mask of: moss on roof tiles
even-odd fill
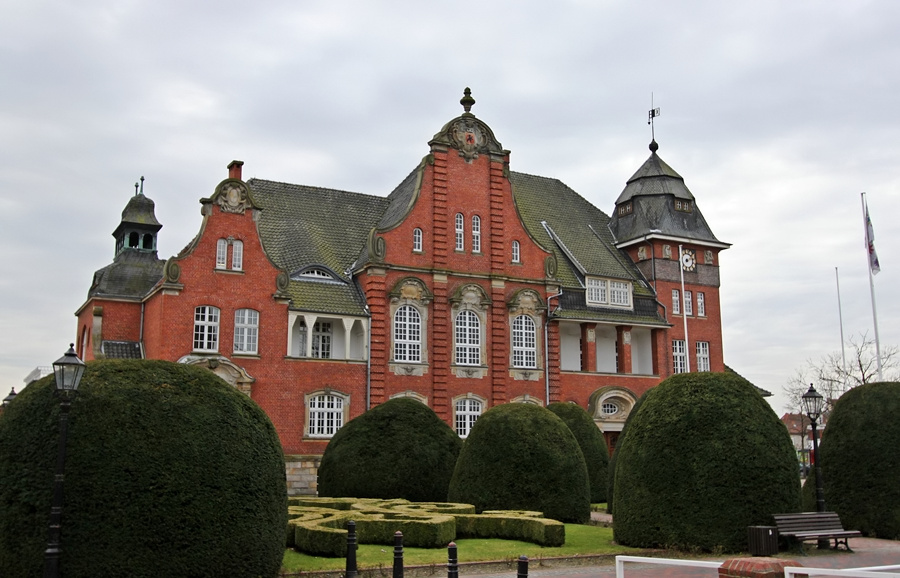
[[[290,282],[287,292],[291,298],[291,308],[297,310],[348,315],[367,316],[361,295],[356,284],[333,283],[303,280]]]
[[[155,252],[148,252],[132,249],[124,249],[115,258],[111,264],[95,272],[92,284],[87,297],[109,297],[139,299],[144,297],[162,278],[165,261],[158,258]]]
[[[384,212],[377,226],[378,230],[383,231],[388,230],[398,225],[411,209],[421,187],[421,179],[424,167],[424,159],[392,192],[388,197],[390,204]]]
[[[324,265],[348,280],[345,273],[359,255],[368,233],[380,219],[390,202],[387,198],[336,190],[255,179],[247,181],[257,202],[262,209],[259,224],[260,235],[266,252],[277,265],[291,272],[312,264]]]
[[[584,274],[634,281],[636,288],[643,278],[628,258],[615,248],[612,236],[608,229],[609,217],[573,190],[557,179],[512,172],[510,176],[516,205],[529,232],[540,244],[556,253],[559,266],[557,277],[564,286],[581,287]],[[546,222],[556,239],[542,226],[542,221]]]

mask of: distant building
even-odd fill
[[[159,228],[153,201],[139,193],[129,200],[116,231],[114,262],[95,273],[86,301],[78,310],[78,353],[85,360],[107,357],[164,359],[205,366],[254,399],[272,418],[287,456],[291,492],[315,492],[315,467],[330,437],[346,421],[391,398],[405,395],[425,403],[464,437],[484,410],[501,403],[575,402],[588,410],[612,448],[633,404],[641,394],[675,372],[724,370],[719,292],[719,253],[730,246],[714,237],[684,179],[659,157],[655,140],[648,159],[627,182],[609,217],[557,179],[511,171],[510,153],[501,146],[490,127],[469,111],[474,101],[466,91],[463,114],[447,122],[428,143],[425,156],[387,197],[257,179],[242,180],[242,162],[231,162],[228,175],[201,204],[202,223],[197,234],[179,255],[164,261],[156,256]]]

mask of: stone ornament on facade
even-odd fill
[[[242,182],[233,181],[222,184],[220,189],[215,198],[215,203],[219,206],[221,211],[227,213],[240,214],[244,214],[246,209],[252,208],[252,203],[245,185]]]
[[[543,302],[537,292],[526,288],[515,293],[507,305],[512,316],[523,314],[533,317],[539,317],[544,307]]]
[[[486,140],[484,132],[477,121],[470,116],[469,118],[461,118],[455,122],[450,131],[451,136],[455,144],[455,148],[459,149],[459,155],[469,161],[478,157],[478,153],[484,151],[486,144]]]
[[[407,277],[397,282],[391,292],[389,293],[392,303],[406,302],[413,301],[423,306],[428,304],[433,299],[433,295],[419,278],[412,277]]]

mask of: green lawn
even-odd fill
[[[491,539],[457,539],[459,563],[464,562],[517,559],[521,554],[533,559],[593,554],[623,554],[637,550],[612,544],[612,528],[597,526],[566,524],[566,544],[560,547],[543,547],[522,541]],[[282,570],[290,572],[326,570],[344,570],[345,558],[326,558],[307,555],[291,550],[286,550]],[[359,546],[357,553],[357,561],[359,569],[377,567],[391,568],[393,564],[393,546],[364,544]],[[447,548],[432,549],[414,548],[404,548],[404,566],[436,564],[444,566],[447,562]]]

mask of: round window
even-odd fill
[[[619,409],[615,403],[609,402],[604,402],[601,406],[601,412],[603,416],[609,416],[613,415],[617,413]]]

